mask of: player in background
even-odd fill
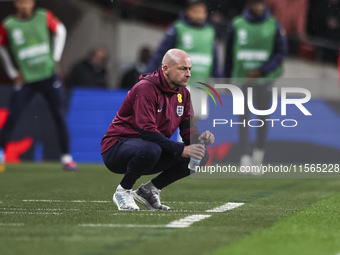
[[[186,87],[189,81],[192,64],[189,55],[184,51],[177,49],[171,49],[164,55],[161,68],[150,74],[141,75],[137,84],[133,86],[127,95],[101,142],[101,151],[104,163],[109,170],[115,173],[125,174],[113,196],[113,200],[120,210],[140,210],[134,200],[135,199],[151,210],[169,210],[169,207],[161,204],[159,193],[163,188],[180,179],[190,175],[188,165],[191,156],[201,160],[201,165],[207,164],[209,156],[203,145],[197,143],[204,138],[206,145],[212,144],[215,138],[213,134],[208,131],[200,134],[195,126],[191,124],[193,115],[191,109],[190,94]],[[134,184],[142,175],[151,175],[152,174],[161,173],[147,183],[141,185],[134,193],[132,189]],[[175,142],[169,139],[179,126],[183,142]]]
[[[215,42],[215,29],[207,22],[208,12],[205,1],[199,0],[188,0],[186,10],[180,13],[179,18],[174,24],[170,26],[155,52],[153,54],[147,65],[145,73],[150,73],[157,69],[160,65],[164,55],[169,49],[174,48],[181,49],[188,53],[192,60],[193,67],[191,71],[191,79],[193,83],[199,79],[200,82],[207,82],[207,79],[212,77],[220,79],[221,75],[218,65],[218,51]],[[203,118],[207,118],[207,95],[204,91],[197,90],[191,90],[193,107],[195,111],[195,117]]]
[[[70,154],[69,143],[69,135],[65,115],[65,95],[64,86],[56,72],[58,64],[61,58],[65,43],[66,37],[66,30],[63,24],[48,10],[35,8],[35,0],[15,0],[14,5],[16,9],[16,14],[6,17],[1,25],[0,32],[0,56],[3,61],[6,72],[13,82],[14,86],[14,90],[9,105],[9,115],[5,125],[0,135],[0,158],[4,158],[4,150],[16,123],[22,112],[36,93],[40,93],[45,98],[54,119],[61,151],[61,162],[65,170],[72,171],[77,170],[77,166]],[[9,54],[8,49],[13,57],[12,60]],[[13,65],[14,61],[17,68]]]
[[[282,27],[270,13],[263,0],[248,0],[247,5],[241,16],[234,18],[228,32],[226,52],[225,71],[226,78],[233,78],[233,81],[237,83],[237,78],[246,78],[238,81],[242,84],[234,84],[241,85],[245,98],[247,98],[248,92],[248,87],[253,87],[253,97],[254,107],[259,110],[269,110],[272,97],[272,91],[273,81],[282,75],[282,63],[287,53],[287,42],[284,29]],[[258,116],[264,123],[263,127],[257,127],[257,138],[254,150],[252,149],[249,131],[247,124],[250,117],[250,112],[245,99],[245,114],[239,117],[241,122],[245,120],[246,126],[240,125],[241,166],[260,165],[263,160],[265,152],[265,144],[267,132],[267,123],[265,120],[269,116]],[[261,78],[272,78],[270,79],[259,79]]]

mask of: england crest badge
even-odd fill
[[[177,106],[177,114],[180,118],[183,114],[184,112],[184,106]]]

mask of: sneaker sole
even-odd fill
[[[115,198],[115,194],[113,194],[113,201],[116,205],[118,208],[118,210],[122,210],[119,205],[117,199]]]
[[[141,204],[146,207],[150,210],[159,210],[153,207],[152,206],[148,201],[137,194],[135,190],[133,193],[133,195],[134,199]]]
[[[138,211],[139,209],[140,208],[136,209],[131,209],[133,208],[129,209],[124,209],[120,207],[118,202],[116,198],[115,197],[115,192],[113,195],[113,201],[116,205],[117,206],[119,211]]]

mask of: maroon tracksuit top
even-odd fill
[[[140,76],[138,82],[128,93],[126,97],[101,142],[101,153],[103,153],[113,146],[116,141],[121,138],[140,138],[154,142],[160,146],[165,152],[181,155],[185,145],[190,143],[190,138],[198,137],[199,133],[196,127],[190,124],[193,116],[189,92],[186,88],[180,87],[176,92],[170,88],[164,76],[161,67],[153,73]],[[174,133],[179,126],[180,128],[180,135],[185,143],[174,142],[169,139]]]

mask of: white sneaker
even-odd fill
[[[133,197],[133,193],[132,189],[128,190],[124,189],[120,184],[117,188],[116,192],[113,195],[113,201],[117,206],[119,211],[120,210],[139,210],[139,208],[135,202]]]
[[[262,167],[261,169],[256,165],[253,162],[252,158],[248,155],[244,155],[241,157],[240,168],[240,174],[247,174],[251,175],[258,176],[263,174]]]
[[[239,174],[246,174],[244,175],[251,173],[245,170],[248,170],[252,165],[252,160],[250,156],[248,155],[242,155],[240,161],[240,165]]]
[[[248,155],[244,155],[241,157],[240,164],[242,166],[252,166],[253,162],[252,163],[252,158]]]
[[[263,149],[259,149],[255,148],[253,151],[252,160],[254,165],[259,166],[263,163],[264,155],[265,155],[265,151]]]

